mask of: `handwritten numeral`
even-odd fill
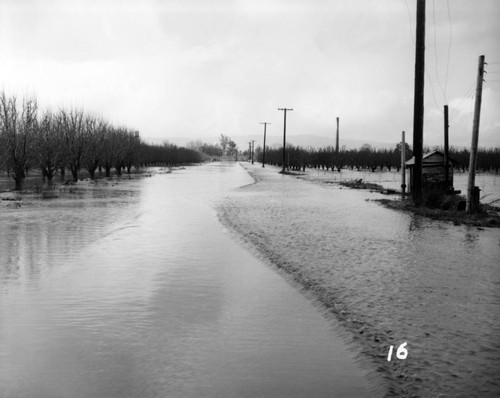
[[[398,348],[396,352],[396,357],[399,359],[406,359],[408,355],[408,351],[405,347],[407,344],[407,342],[403,342]],[[387,359],[389,361],[391,361],[394,345],[391,345],[389,351]]]

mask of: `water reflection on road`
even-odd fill
[[[341,188],[333,184],[321,185],[277,173],[277,168],[247,166],[260,182],[239,190],[229,197],[221,208],[223,221],[237,231],[252,245],[276,264],[287,269],[301,282],[312,285],[314,289],[334,310],[343,323],[364,345],[366,354],[378,363],[387,355],[389,346],[408,342],[409,358],[404,361],[393,361],[384,372],[409,393],[418,396],[494,396],[500,393],[497,369],[500,364],[500,267],[500,235],[498,229],[459,226],[385,208],[370,200],[385,197],[381,194]]]
[[[0,209],[0,397],[148,397],[171,396],[187,397],[324,396],[373,396],[372,387],[332,329],[316,309],[277,274],[232,240],[218,222],[213,205],[227,190],[253,182],[247,173],[235,164],[218,164],[190,168],[170,174],[128,182],[110,190],[81,190],[75,186],[70,196],[50,201],[40,201],[19,209]]]

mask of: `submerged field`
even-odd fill
[[[500,255],[500,243],[497,229],[459,226],[385,208],[372,201],[380,198],[381,194],[344,189],[334,184],[320,185],[289,175],[280,175],[277,168],[245,165],[257,182],[239,189],[227,197],[218,207],[220,220],[231,230],[272,265],[288,274],[313,297],[319,300],[343,326],[362,353],[361,357],[368,358],[390,385],[389,395],[430,396],[496,396],[500,391],[496,370],[500,364],[500,343],[497,337],[500,333],[500,270],[496,264]],[[396,359],[396,349],[406,341],[408,353],[407,359]],[[390,363],[387,359],[390,346],[395,348]]]

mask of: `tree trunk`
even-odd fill
[[[78,180],[78,171],[76,167],[71,166],[71,171],[74,183],[75,182],[79,181]]]

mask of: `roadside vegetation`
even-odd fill
[[[142,141],[137,131],[129,127],[111,124],[102,117],[91,114],[80,109],[67,109],[61,108],[56,111],[41,111],[35,98],[19,98],[0,92],[0,171],[5,171],[15,182],[15,189],[20,190],[26,177],[29,172],[38,170],[50,185],[56,176],[64,180],[69,173],[73,181],[77,181],[83,170],[92,180],[99,174],[110,178],[112,171],[117,175],[124,173],[130,174],[132,169],[149,166],[171,166],[201,162],[211,157],[216,147],[204,146],[200,148],[184,148],[165,142],[160,145],[149,144]],[[223,141],[229,150],[232,141],[227,138]]]
[[[311,168],[335,171],[339,171],[345,168],[353,170],[369,170],[373,172],[380,170],[401,170],[401,145],[397,144],[393,149],[377,149],[365,143],[360,149],[347,149],[343,148],[336,152],[335,148],[331,146],[319,149],[296,147],[291,145],[287,147],[287,167],[292,170],[303,170]],[[478,160],[477,165],[478,171],[499,173],[500,167],[500,148],[483,148],[478,150]],[[454,167],[464,172],[468,169],[470,154],[469,149],[452,147],[448,150],[450,158],[455,162]],[[265,158],[266,164],[282,166],[282,148],[266,148]],[[426,147],[423,153],[427,153],[436,150],[443,152],[443,147]],[[256,151],[256,158],[258,162],[262,162],[262,148],[258,147]],[[406,159],[408,160],[414,155],[406,143]]]

